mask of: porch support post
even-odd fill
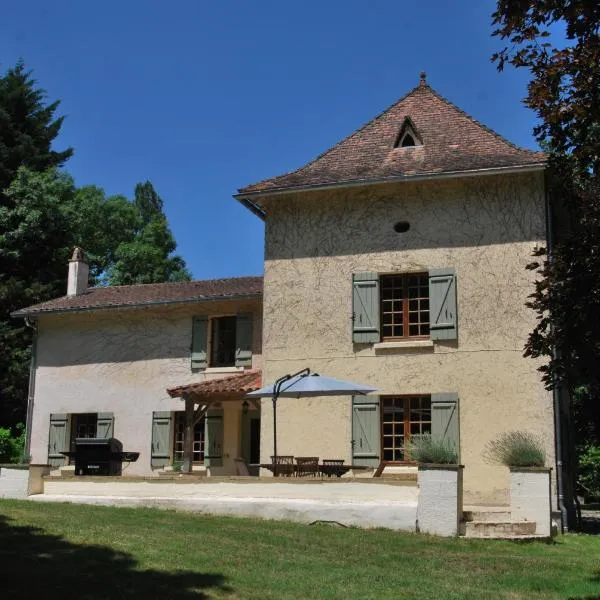
[[[193,453],[194,425],[194,401],[187,396],[184,396],[185,404],[185,423],[184,446],[184,450],[183,457],[184,455],[183,473],[192,473]]]

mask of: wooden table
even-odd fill
[[[352,470],[365,470],[373,468],[371,466],[347,464],[339,465],[328,465],[318,464],[318,474],[321,476],[335,476],[339,478],[344,474]],[[255,463],[247,465],[250,467],[257,467],[267,469],[275,474],[275,466],[278,472],[276,476],[287,475],[287,473],[291,471],[290,476],[295,476],[297,473],[297,465],[281,464],[275,465],[272,463]]]

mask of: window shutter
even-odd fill
[[[60,453],[68,450],[68,414],[50,414],[49,442],[48,445],[48,464],[54,467],[59,467],[66,464],[66,457]]]
[[[205,439],[204,462],[205,466],[218,467],[223,465],[222,453],[223,437],[223,410],[211,410],[207,412],[205,420]]]
[[[353,288],[352,305],[352,332],[353,342],[358,343],[371,343],[380,341],[379,292],[379,273],[369,272],[363,273],[355,273],[352,277]]]
[[[447,268],[443,269],[436,269],[430,270],[429,275],[430,315],[430,335],[432,340],[453,340],[457,339],[457,324],[456,273],[454,268]]]
[[[458,393],[437,393],[431,395],[431,409],[432,413],[431,417],[432,421],[431,427],[432,433],[432,438],[436,440],[446,441],[448,444],[456,449],[458,455],[460,456],[459,422],[459,414]]]
[[[192,346],[191,359],[191,365],[192,369],[206,369],[207,365],[207,356],[208,318],[205,316],[202,316],[193,318]]]
[[[105,438],[105,439],[114,437],[114,413],[98,413],[97,418],[96,437],[99,438]]]
[[[171,426],[172,416],[170,411],[157,411],[153,412],[152,429],[151,456],[151,464],[152,468],[160,468],[168,465],[171,457]]]
[[[236,343],[235,366],[238,367],[252,367],[252,358],[253,314],[238,314],[236,322]]]
[[[352,401],[352,460],[353,464],[377,467],[380,461],[380,415],[379,396],[368,395],[370,396],[353,396]]]

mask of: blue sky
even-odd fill
[[[372,118],[417,84],[420,70],[427,71],[429,84],[464,110],[519,145],[536,148],[531,132],[535,116],[520,103],[526,91],[527,73],[508,69],[499,75],[489,57],[502,43],[491,36],[492,1],[465,2],[442,0],[327,0],[281,1],[129,0],[94,2],[75,0],[24,0],[5,4],[0,21],[0,71],[4,71],[22,57],[52,101],[59,98],[66,119],[56,147],[74,146],[75,155],[66,166],[79,185],[96,184],[110,194],[121,193],[131,197],[136,182],[150,179],[162,197],[182,256],[197,279],[263,273],[263,223],[231,198],[238,187],[300,167]]]

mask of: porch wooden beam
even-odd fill
[[[212,403],[210,402],[205,403],[207,404],[201,404],[195,409],[193,417],[194,421],[194,427],[205,415]]]
[[[184,445],[184,451],[183,472],[188,473],[192,473],[193,454],[194,410],[194,401],[187,396],[184,396],[185,404],[185,422]]]

